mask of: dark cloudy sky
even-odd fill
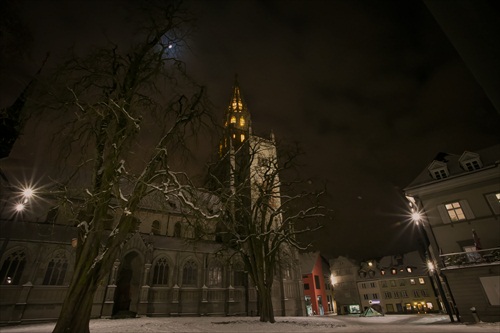
[[[280,140],[300,143],[306,152],[303,177],[327,183],[329,204],[334,211],[334,218],[315,238],[317,247],[328,256],[341,255],[364,258],[409,250],[415,248],[416,236],[403,216],[405,205],[400,192],[441,151],[458,154],[490,146],[499,142],[500,117],[471,72],[422,1],[359,1],[355,0],[267,1],[236,0],[232,1],[189,1],[198,19],[197,26],[189,42],[190,49],[182,52],[189,73],[206,86],[220,120],[229,101],[234,75],[238,74],[242,92],[251,113],[255,132],[267,135],[272,129]],[[54,1],[23,2],[22,17],[33,37],[25,39],[34,65],[48,49],[57,55],[71,44],[84,48],[97,40],[102,31],[121,39],[128,30],[122,19],[126,13],[117,3],[92,1],[85,3]],[[25,81],[29,74],[17,69],[27,67],[20,61],[8,67],[13,81],[2,80],[2,107],[10,92]]]

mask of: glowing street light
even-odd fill
[[[19,203],[15,205],[15,208],[16,212],[20,212],[25,211],[23,210],[27,207],[26,206],[24,202],[23,203]]]
[[[25,203],[34,196],[35,192],[33,188],[31,187],[26,187],[22,189],[22,194]]]

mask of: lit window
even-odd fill
[[[54,256],[48,264],[44,279],[42,285],[62,285],[64,281],[65,275],[67,271],[68,265],[68,261],[64,253],[61,251],[54,255]]]
[[[230,123],[235,124],[236,122],[236,117],[234,116],[232,116],[230,120]]]
[[[393,275],[397,274],[397,269],[393,268],[391,270],[391,274]]]
[[[446,204],[445,207],[451,220],[452,221],[456,221],[465,220],[466,218],[459,202],[454,202],[452,203]]]
[[[153,279],[152,284],[155,285],[166,285],[168,282],[169,267],[166,258],[160,258],[155,264],[153,274]]]
[[[410,283],[413,285],[415,285],[416,284],[415,279],[410,279]]]
[[[239,121],[239,125],[242,127],[245,126],[245,120],[242,116]]]
[[[412,272],[412,268],[411,267],[407,267],[406,269],[408,273],[411,273]]]
[[[425,279],[423,278],[419,278],[419,283],[421,284],[425,284]]]
[[[243,142],[245,139],[245,135],[243,134],[241,134],[240,137],[241,142]]]
[[[386,271],[385,273],[385,270],[382,270],[380,271],[381,275],[385,275]]]
[[[26,262],[26,256],[24,251],[18,250],[10,254],[5,260],[2,265],[0,272],[1,284],[14,285],[19,284]]]

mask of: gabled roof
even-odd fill
[[[500,163],[500,144],[499,144],[473,152],[469,151],[466,151],[460,155],[444,153],[439,153],[433,161],[405,188],[410,188],[428,183],[435,182],[446,181],[446,179],[436,180],[430,175],[431,166],[435,167],[441,163],[445,163],[449,173],[448,179],[449,178],[471,172],[461,167],[460,163],[463,158],[476,155],[479,156],[482,162],[483,168]]]
[[[315,265],[320,254],[319,252],[306,252],[308,253],[303,253],[299,254],[299,261],[301,266],[301,270],[302,274],[308,274],[312,273]]]

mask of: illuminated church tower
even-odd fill
[[[237,151],[250,137],[252,133],[251,130],[251,118],[246,104],[243,99],[240,89],[238,81],[236,76],[232,96],[228,107],[225,113],[223,138],[220,144],[219,152],[221,157],[227,154],[231,148]]]

